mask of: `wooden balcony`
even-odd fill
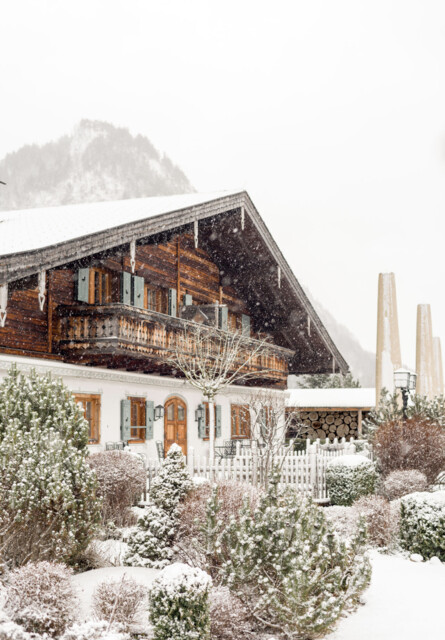
[[[55,312],[57,319],[53,337],[54,347],[66,361],[168,375],[175,375],[172,365],[166,361],[179,348],[193,359],[196,347],[193,340],[193,330],[202,326],[194,322],[156,312],[118,303],[98,306],[87,305],[77,306],[59,306]],[[248,370],[251,376],[248,384],[264,384],[268,386],[285,386],[288,373],[288,362],[295,355],[293,351],[268,343],[266,348],[253,356],[243,370]],[[245,353],[254,352],[260,341],[247,338],[243,342],[244,354],[242,362],[246,361]],[[187,333],[187,342],[183,339]],[[209,334],[214,330],[209,328]]]

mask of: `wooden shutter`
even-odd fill
[[[146,404],[146,439],[153,439],[154,417],[154,401],[147,401]]]
[[[177,293],[176,289],[170,288],[168,290],[168,315],[175,317],[177,316]]]
[[[191,306],[193,303],[193,299],[191,294],[184,294],[183,298],[183,302],[184,306]]]
[[[79,301],[89,303],[89,292],[90,268],[82,268],[78,270],[77,289],[77,300]]]
[[[221,437],[221,405],[215,405],[215,437],[217,438]]]
[[[242,314],[242,334],[247,337],[250,337],[250,317],[244,314]]]
[[[131,401],[127,399],[121,401],[121,441],[128,442],[131,438]]]
[[[128,272],[121,272],[120,302],[126,304],[131,305],[131,299],[132,279],[132,275]]]
[[[219,307],[219,318],[218,316],[219,324],[219,328],[224,331],[228,331],[228,307],[226,306],[221,306],[223,307]]]
[[[144,277],[134,276],[132,278],[132,304],[139,308],[144,308]]]
[[[198,410],[204,410],[204,417],[202,418],[198,418],[197,415],[197,411],[196,414],[196,419],[198,423],[198,437],[203,438],[205,437],[205,430],[206,432],[205,425],[205,408],[203,404],[199,404],[201,405],[198,405]]]

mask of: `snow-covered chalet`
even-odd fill
[[[249,438],[249,419],[243,403],[250,386],[286,389],[288,374],[345,373],[348,367],[280,251],[247,193],[243,191],[214,194],[192,194],[62,206],[0,213],[0,378],[14,362],[23,371],[35,370],[61,377],[83,408],[89,427],[89,439],[93,450],[124,441],[131,443],[133,449],[154,458],[162,447],[177,441],[185,453],[191,445],[201,455],[208,453],[208,432],[196,419],[197,409],[205,399],[165,362],[174,335],[202,320],[226,332],[241,332],[254,346],[259,336],[267,336],[270,344],[267,367],[258,365],[258,376],[218,394],[215,412],[217,445],[227,440]]]

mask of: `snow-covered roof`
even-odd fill
[[[227,192],[200,193],[109,201],[45,207],[14,211],[0,211],[0,256],[15,254],[41,249],[117,227],[208,202],[240,192],[238,191],[225,191]]]
[[[288,390],[288,396],[287,405],[291,407],[318,408],[324,407],[337,408],[366,408],[375,406],[375,388],[336,388],[330,389],[325,388],[321,389],[292,389]]]

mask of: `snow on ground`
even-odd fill
[[[364,595],[366,604],[341,622],[335,632],[325,637],[327,640],[444,640],[445,636],[444,598],[445,592],[445,563],[423,562],[413,562],[401,556],[385,555],[372,551],[371,556],[373,571],[371,585]]]
[[[140,584],[149,587],[154,579],[160,572],[159,570],[140,567],[128,567],[118,566],[93,570],[78,574],[72,575],[72,581],[80,601],[78,616],[79,621],[90,619],[93,615],[91,608],[93,598],[93,594],[97,586],[104,581],[119,581],[123,575],[134,580]],[[149,627],[148,622],[148,609],[147,612],[139,616],[135,621],[134,630],[146,631]]]

